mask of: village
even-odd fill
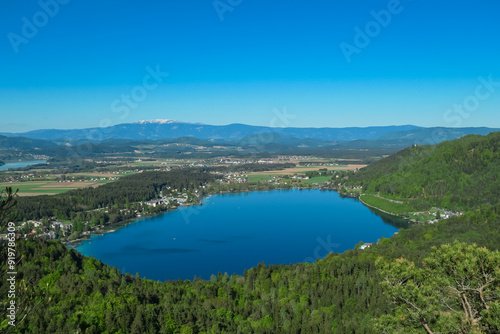
[[[68,237],[75,231],[73,222],[62,222],[57,220],[57,216],[39,221],[37,220],[28,220],[18,224],[15,231],[17,239],[31,237],[38,237],[46,240],[55,239],[60,239],[69,240]],[[143,216],[145,212],[148,212],[147,207],[155,208],[160,205],[168,209],[186,205],[195,204],[199,203],[199,199],[198,190],[196,189],[193,194],[186,192],[177,192],[177,189],[171,189],[167,187],[167,191],[173,191],[167,196],[163,196],[162,192],[160,198],[138,203],[143,210],[119,209],[120,213],[132,213],[135,217],[139,218]],[[91,234],[112,232],[105,229],[105,226],[98,224],[92,226],[89,220],[84,223],[84,231],[81,232],[80,237],[90,236]],[[0,234],[0,241],[7,241],[7,234]],[[99,208],[91,211],[101,211],[108,213],[108,208]]]

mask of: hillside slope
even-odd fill
[[[406,149],[398,153],[374,163],[368,166],[349,178],[345,185],[362,185],[364,193],[378,193],[392,198],[409,199],[420,208],[431,205],[452,209],[472,209],[484,204],[497,204],[500,200],[500,132],[495,132],[487,136],[469,135],[456,140],[444,142],[434,146],[418,146]]]

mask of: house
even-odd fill
[[[47,233],[47,238],[50,239],[56,239],[60,236],[56,233],[57,232],[51,231]]]
[[[58,227],[61,229],[63,229],[64,225],[62,222],[55,222],[51,224],[51,226],[54,230],[55,229]]]
[[[156,206],[161,204],[162,202],[162,201],[158,199],[154,199],[154,200],[147,201],[146,204],[146,205],[156,207]]]
[[[365,249],[370,247],[374,244],[372,243],[365,243],[359,247],[361,248],[359,249]]]

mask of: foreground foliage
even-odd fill
[[[423,265],[420,269],[415,263],[402,258],[388,263],[382,258],[378,261],[382,273],[384,290],[396,307],[395,312],[389,315],[385,315],[377,319],[376,326],[380,332],[391,333],[408,333],[423,328],[430,334],[438,331],[442,333],[499,332],[500,308],[500,252],[496,251],[492,252],[486,249],[456,241],[451,245],[444,245],[439,248],[434,247],[432,253],[422,261]]]

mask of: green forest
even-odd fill
[[[16,240],[16,327],[9,326],[6,307],[2,308],[0,330],[9,333],[354,333],[500,333],[500,204],[498,200],[498,147],[499,133],[487,137],[469,136],[432,147],[413,147],[372,165],[350,176],[348,183],[360,182],[367,191],[379,192],[396,198],[426,201],[449,207],[466,208],[464,215],[450,218],[434,224],[416,224],[389,239],[382,238],[376,245],[366,249],[355,248],[341,254],[331,253],[313,263],[300,263],[292,265],[268,265],[261,263],[239,275],[217,274],[206,280],[156,282],[134,275],[123,273],[93,258],[85,257],[55,240],[43,241],[36,238]],[[189,189],[215,175],[189,169],[173,178],[147,173],[142,176],[149,182],[148,190],[134,191],[134,177],[121,178],[126,182],[131,182],[129,195],[139,200],[155,195],[155,185],[173,185]],[[14,208],[5,195],[0,202],[0,215],[4,210],[18,216],[30,213],[40,215],[53,204],[62,207],[69,197],[55,195],[30,212],[30,203],[18,202]],[[110,205],[121,193],[111,183],[93,190],[97,198],[82,199],[83,206],[74,207],[77,213],[89,208]],[[0,293],[4,306],[8,304],[7,257],[7,242],[0,253],[1,272]],[[433,192],[427,189],[437,182],[443,185],[443,191]],[[493,184],[481,187],[474,177],[490,180]],[[417,187],[421,192],[408,193],[404,190]],[[81,190],[67,193],[75,198]],[[456,185],[457,178],[468,181]]]
[[[379,193],[388,197],[407,200],[418,209],[427,209],[432,206],[436,206],[453,210],[468,210],[478,208],[484,204],[496,205],[500,200],[499,176],[500,172],[500,132],[495,132],[487,136],[469,135],[459,139],[440,143],[434,146],[419,146],[408,148],[389,157],[378,161],[350,176],[345,185],[362,185],[364,193]]]
[[[212,175],[196,169],[185,169],[166,172],[147,172],[123,177],[114,182],[109,183],[96,188],[87,188],[74,190],[52,196],[21,197],[17,199],[17,204],[10,214],[9,219],[13,221],[21,221],[25,219],[40,219],[55,216],[59,219],[73,219],[82,220],[88,218],[89,210],[106,208],[113,209],[127,208],[127,203],[146,201],[158,197],[164,187],[187,191],[192,191],[200,187],[200,185],[214,180]],[[116,214],[112,210],[109,214]]]

